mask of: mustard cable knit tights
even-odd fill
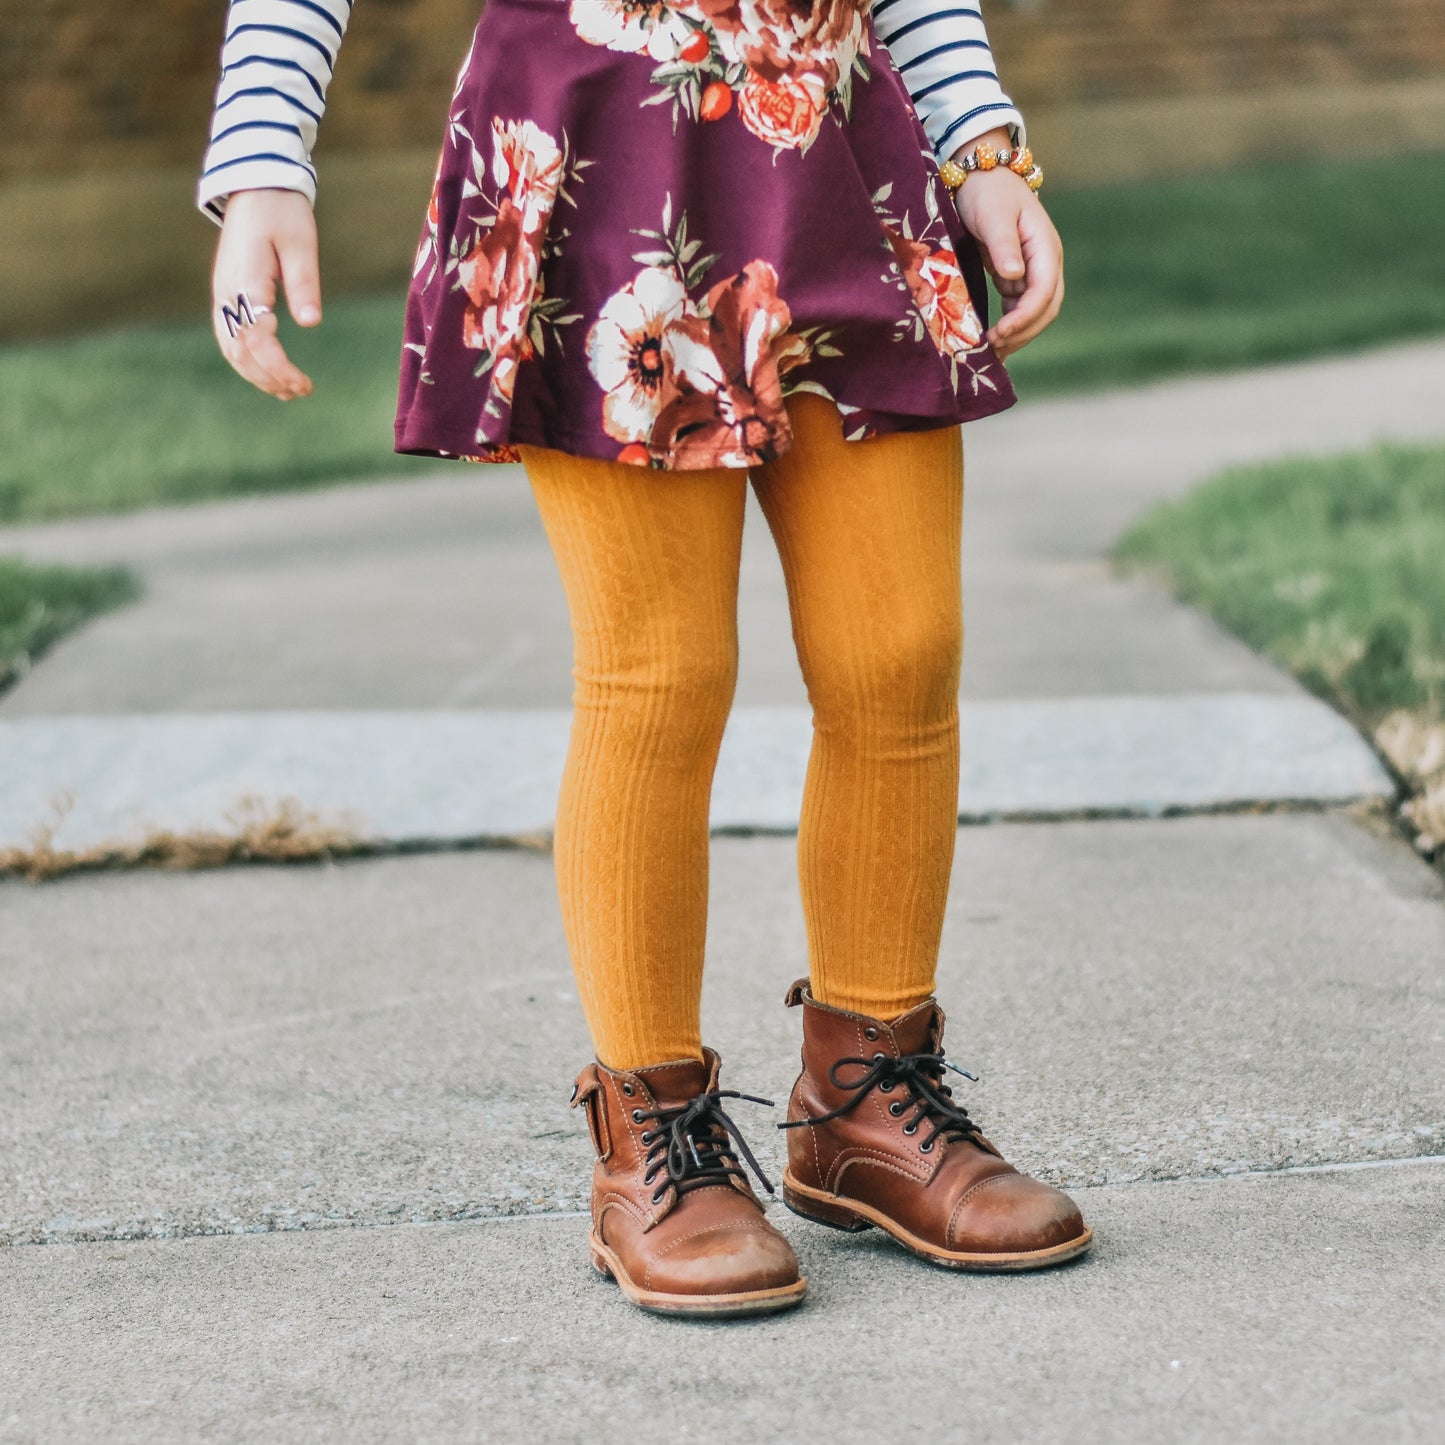
[[[563,581],[574,633],[574,719],[556,820],[554,864],[566,935],[597,1057],[619,1070],[701,1054],[699,1010],[709,885],[709,799],[719,745],[735,693],[740,548],[748,473],[738,469],[665,472],[524,445],[522,456]],[[796,437],[789,453],[750,472],[785,572],[794,639],[815,722],[796,850],[813,991],[821,1001],[891,1019],[931,994],[955,844],[958,782],[958,699],[963,634],[961,597],[962,447],[957,426],[844,442],[836,408],[815,394],[798,393],[787,402]]]

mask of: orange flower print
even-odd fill
[[[463,313],[463,342],[468,348],[483,352],[492,372],[494,388],[503,401],[512,400],[516,367],[532,353],[526,334],[527,317],[538,271],[536,251],[529,246],[521,224],[521,212],[508,196],[502,199],[494,223],[460,264],[459,279],[469,301]]]
[[[523,227],[529,238],[539,244],[554,206],[563,168],[562,152],[553,138],[530,120],[506,122],[493,118],[493,179],[521,209]]]
[[[687,215],[674,216],[670,197],[664,202],[661,230],[638,231],[650,246],[633,257],[645,268],[604,303],[586,341],[589,369],[602,391],[603,430],[622,445],[618,460],[686,469],[719,466],[746,466],[778,454],[789,435],[781,378],[782,366],[799,367],[813,353],[810,340],[788,336],[792,315],[778,293],[777,271],[761,259],[714,285],[697,301],[689,293],[719,258],[700,254],[701,244],[688,238]]]
[[[936,347],[944,355],[957,356],[980,345],[983,332],[982,323],[974,307],[954,251],[946,244],[933,249],[927,244],[905,236],[892,227],[885,226],[885,231],[913,300]]]
[[[865,48],[864,5],[853,0],[738,0],[740,31],[736,45],[752,73],[765,80],[776,80],[786,76],[815,83],[824,93],[833,91],[851,68],[858,53]]]
[[[509,443],[497,443],[486,447],[484,451],[476,454],[463,455],[459,459],[465,462],[477,464],[506,463],[521,463],[522,455],[518,447]]]
[[[776,347],[791,325],[791,313],[777,291],[777,273],[769,263],[755,259],[740,272],[710,288],[703,309],[707,314],[680,318],[664,332],[665,400],[652,431],[652,450],[666,466],[683,469],[754,464],[778,455],[790,431],[784,407]]]
[[[805,365],[813,359],[814,351],[807,338],[795,332],[789,332],[779,338],[774,350],[774,358],[780,377]]]
[[[932,253],[921,268],[923,282],[929,289],[926,303],[921,307],[931,334],[941,350],[955,354],[978,346],[982,338],[983,326],[973,304],[954,251],[945,245]]]
[[[750,132],[775,147],[806,151],[819,133],[827,96],[817,81],[796,79],[786,75],[775,81],[752,78],[741,89],[738,99],[739,115]]]
[[[724,81],[714,81],[703,89],[699,105],[699,118],[705,122],[714,122],[722,119],[733,106],[733,92]]]
[[[468,299],[462,317],[464,345],[483,354],[477,372],[491,371],[494,391],[505,403],[512,400],[517,367],[534,353],[528,334],[528,320],[537,291],[542,245],[562,175],[562,155],[554,140],[530,121],[506,122],[494,118],[492,176],[502,191],[491,225],[479,233],[475,245],[460,259],[457,278]]]
[[[778,150],[806,150],[816,137],[829,104],[849,105],[853,74],[866,75],[867,32],[864,19],[869,0],[570,0],[569,18],[579,37],[589,43],[645,56],[657,63],[652,76],[660,91],[644,105],[671,101],[674,129],[683,115],[702,122],[717,122],[732,112],[735,91],[737,114],[746,129]]]

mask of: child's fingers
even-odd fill
[[[290,192],[239,192],[228,208],[212,275],[213,323],[219,347],[229,364],[250,384],[285,401],[311,392],[311,380],[291,362],[278,338],[278,283],[286,276],[288,303],[302,325],[319,321],[319,283],[317,278],[315,224],[309,208]],[[243,294],[250,304],[252,318],[236,317]]]
[[[1013,295],[999,288],[1005,302],[1005,313],[990,334],[1014,348],[1024,344],[1042,331],[1058,315],[1063,295],[1062,254],[1056,233],[1041,207],[1026,204],[1018,217],[1018,230],[1025,263],[1025,286]]]
[[[987,266],[999,284],[1023,279],[1026,271],[1025,258],[1021,243],[1016,209],[1008,205],[980,209],[976,215],[976,237],[982,249]]]
[[[1039,302],[1027,293],[1017,301],[1005,299],[1003,316],[987,334],[988,342],[1003,354],[1018,349],[1036,337],[1052,323],[1061,308],[1063,286],[1061,281]],[[1022,309],[1026,301],[1029,306],[1028,312]]]
[[[312,388],[311,380],[289,359],[277,336],[278,324],[276,316],[272,313],[258,318],[254,326],[245,328],[238,338],[252,361],[277,384],[272,393],[284,399],[309,394]]]
[[[238,299],[244,294],[252,308],[274,305],[275,283],[271,279],[228,280],[229,268],[218,268],[214,281],[213,324],[219,347],[229,364],[246,380],[263,391],[279,396],[290,389],[265,361],[254,354],[249,337],[256,327],[275,320],[273,316],[256,316],[254,326],[245,326]],[[260,278],[262,273],[254,271],[251,276]]]
[[[1054,302],[1055,288],[1042,282],[1032,281],[1027,289],[1016,298],[1004,298],[1004,313],[993,330],[997,336],[1019,344],[1036,334],[1050,318],[1050,308]]]
[[[300,325],[308,327],[316,325],[321,321],[321,294],[317,238],[314,222],[308,210],[305,217],[306,225],[297,227],[294,234],[288,233],[277,238],[276,247],[288,308],[293,319]]]

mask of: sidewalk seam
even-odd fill
[[[59,1234],[44,1238],[0,1244],[0,1258],[6,1250],[34,1247],[173,1242],[190,1239],[217,1239],[286,1234],[325,1233],[348,1230],[422,1228],[462,1224],[510,1224],[536,1221],[589,1218],[587,1209],[498,1214],[461,1215],[423,1220],[337,1221],[317,1226],[268,1228],[264,1227],[168,1234],[104,1235],[73,1239]],[[1135,1188],[1140,1186],[1225,1183],[1242,1179],[1262,1179],[1445,1164],[1445,1154],[1373,1160],[1342,1161],[1223,1173],[1134,1179],[1097,1184],[1068,1184],[1069,1189],[1080,1192],[1097,1189]]]

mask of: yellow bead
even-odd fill
[[[940,176],[946,186],[951,190],[956,190],[967,180],[968,172],[962,166],[950,159],[944,162],[940,168]]]
[[[1024,178],[1031,189],[1037,192],[1043,183],[1044,174],[1041,167],[1034,165]]]
[[[995,167],[997,163],[997,149],[991,142],[979,142],[975,150],[979,170],[989,170]]]
[[[1016,152],[1010,163],[1010,168],[1022,175],[1028,172],[1033,163],[1033,155],[1030,148],[1025,147]]]

